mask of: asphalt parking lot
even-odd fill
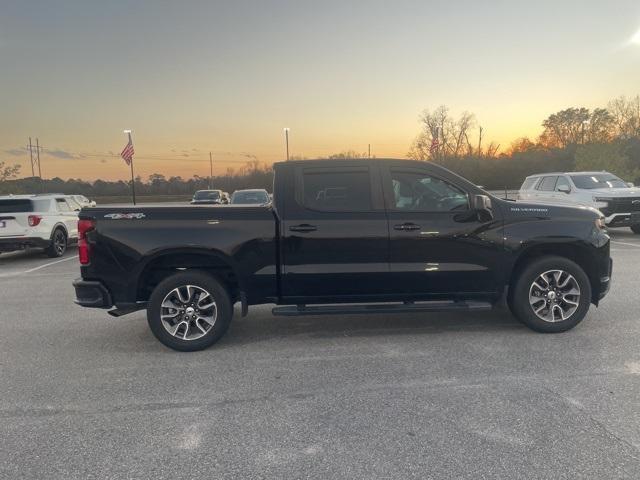
[[[236,316],[228,333],[213,349],[190,354],[173,352],[158,343],[148,329],[143,311],[114,320],[103,311],[74,306],[71,282],[79,273],[74,248],[63,259],[51,260],[36,252],[0,255],[0,363],[2,394],[0,398],[0,478],[365,478],[568,478],[640,478],[640,237],[623,230],[612,232],[613,282],[610,294],[574,331],[555,335],[534,334],[503,311],[474,314],[411,314],[365,317],[271,317],[270,306],[252,308],[247,318]]]

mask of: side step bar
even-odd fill
[[[488,302],[472,301],[433,301],[431,302],[395,304],[368,304],[346,305],[324,305],[310,306],[304,305],[275,307],[271,310],[273,315],[284,316],[327,315],[348,315],[355,314],[388,313],[431,312],[456,311],[482,311],[492,309],[492,304]]]
[[[109,310],[106,312],[110,315],[114,317],[118,317],[126,315],[146,308],[147,306],[147,302],[138,302],[134,304],[130,304]]]

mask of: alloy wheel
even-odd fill
[[[54,235],[53,244],[56,253],[60,256],[65,252],[66,248],[66,238],[65,234],[61,230],[57,230]]]
[[[179,339],[189,341],[199,339],[208,333],[213,327],[217,318],[217,305],[212,295],[201,287],[193,285],[185,285],[174,288],[162,300],[160,316],[162,325],[169,334]]]
[[[532,283],[529,290],[529,302],[532,309],[536,316],[547,322],[557,322],[567,320],[575,313],[579,306],[580,302],[580,287],[576,279],[569,273],[563,270],[549,270],[539,275]]]

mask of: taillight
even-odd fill
[[[95,222],[92,220],[80,219],[78,222],[78,246],[79,260],[82,265],[87,265],[90,261],[90,256],[91,250],[90,245],[87,240],[87,233],[95,229]]]
[[[34,227],[40,224],[42,217],[38,215],[29,215],[28,218],[28,224],[30,227]]]

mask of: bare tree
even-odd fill
[[[490,158],[496,156],[500,148],[500,144],[498,144],[492,141],[488,146],[486,150],[486,156]]]
[[[422,128],[412,145],[408,154],[410,158],[425,160],[429,159],[436,160],[438,156],[461,156],[465,154],[469,155],[474,151],[469,138],[471,129],[475,127],[475,116],[467,111],[463,112],[458,119],[454,119],[446,106],[442,105],[433,111],[425,110],[420,118]],[[438,146],[436,151],[432,153],[431,148],[436,138]]]
[[[511,156],[515,153],[521,153],[526,152],[532,150],[536,148],[536,144],[527,137],[520,137],[513,141],[510,146],[506,153]]]
[[[621,96],[609,102],[607,109],[611,114],[615,128],[615,135],[620,138],[626,139],[634,137],[640,137],[640,95],[637,95],[629,100],[625,96]]]

